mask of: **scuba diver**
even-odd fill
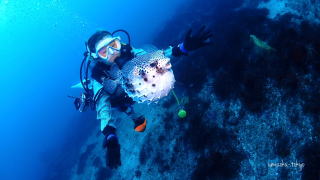
[[[80,81],[82,86],[85,91],[80,98],[76,98],[75,101],[76,108],[81,112],[85,111],[89,107],[96,110],[97,114],[97,119],[101,121],[100,125],[100,129],[104,137],[103,147],[106,151],[106,164],[111,168],[116,168],[121,165],[120,152],[120,146],[116,131],[115,120],[112,114],[112,110],[116,109],[126,113],[134,122],[134,130],[137,132],[143,132],[147,126],[146,118],[142,115],[134,111],[133,106],[134,102],[125,92],[122,88],[120,82],[121,68],[130,60],[138,56],[147,53],[142,49],[136,49],[131,46],[130,37],[128,33],[124,30],[117,30],[112,33],[105,31],[98,31],[91,36],[86,43],[87,50],[84,55],[85,57],[81,64],[80,73]],[[207,30],[204,25],[197,33],[192,33],[191,28],[187,33],[183,42],[173,47],[170,47],[164,51],[166,57],[178,57],[186,55],[190,52],[210,44],[211,32]],[[115,34],[121,32],[126,34],[128,38],[128,43],[126,44],[120,41],[120,37],[115,36]]]

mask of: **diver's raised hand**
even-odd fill
[[[199,30],[199,31],[193,34],[191,28],[186,34],[184,42],[180,45],[180,49],[185,53],[195,50],[210,44],[210,39],[212,36],[212,32],[209,30],[207,30],[206,26],[202,26]]]

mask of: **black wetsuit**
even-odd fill
[[[112,107],[118,108],[118,109],[122,111],[126,111],[130,106],[134,104],[134,102],[125,92],[121,85],[118,85],[115,91],[111,94],[107,92],[103,93],[108,93],[110,96],[109,100]],[[97,62],[92,69],[91,76],[92,78],[101,84],[103,84],[103,79],[107,78],[110,79],[113,72],[112,73],[111,66],[113,65],[109,65],[101,62]],[[121,49],[121,56],[115,60],[116,65],[121,69],[127,62],[134,58],[134,54],[131,52],[132,48],[128,45],[123,45]]]

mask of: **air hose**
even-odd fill
[[[115,36],[113,35],[119,32],[122,32],[126,34],[128,39],[128,45],[132,46],[131,45],[131,39],[129,34],[126,30],[120,29],[118,30],[117,30],[113,32],[112,31],[112,36]]]

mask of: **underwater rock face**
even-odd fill
[[[270,12],[268,16],[268,17],[273,19],[277,17],[285,14],[288,13],[298,16],[300,18],[311,21],[316,23],[320,23],[320,2],[315,0],[293,0],[295,1],[289,0],[268,0],[270,1],[262,2],[259,4],[259,8],[267,8]]]
[[[73,170],[72,179],[148,179],[312,179],[319,179],[320,135],[320,39],[319,35],[320,27],[317,23],[317,17],[311,18],[313,13],[320,8],[319,1],[254,1],[249,2],[238,0],[234,1],[204,0],[199,3],[195,1],[181,9],[167,24],[155,39],[155,45],[165,48],[170,43],[175,44],[181,41],[184,35],[182,31],[192,27],[196,28],[205,23],[214,33],[213,45],[202,49],[185,57],[173,67],[177,83],[176,92],[179,97],[188,99],[184,105],[188,115],[184,120],[177,117],[179,108],[170,94],[154,105],[137,104],[134,108],[145,115],[148,120],[148,127],[144,133],[135,133],[130,119],[119,112],[117,124],[121,150],[122,166],[116,170],[111,170],[105,167],[104,152],[98,144],[85,159],[80,160]],[[102,134],[98,138],[94,133],[84,145],[82,153],[86,153],[90,144],[98,143],[102,144]],[[249,35],[254,36],[276,50],[269,51],[257,45]],[[85,165],[80,174],[75,173],[84,161]],[[272,6],[267,3],[279,3],[278,6]],[[297,24],[297,15],[302,16]],[[273,16],[273,12],[280,12],[277,16]],[[270,11],[260,7],[267,7]],[[102,161],[101,165],[97,157]]]

